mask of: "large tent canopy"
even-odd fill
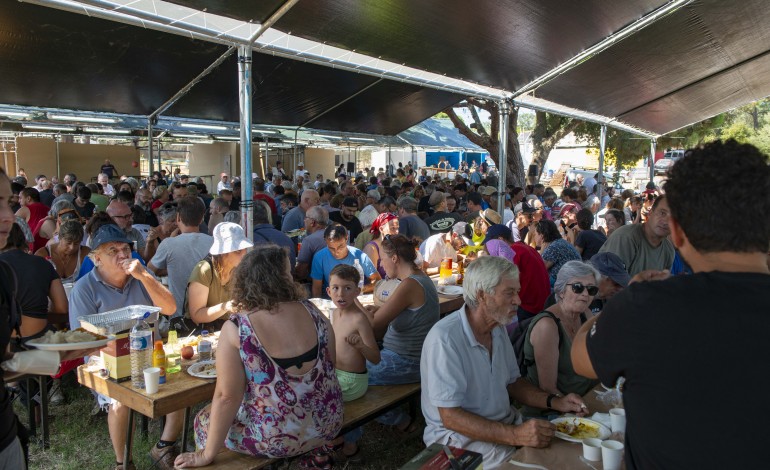
[[[770,95],[770,3],[762,0],[721,1],[717,0],[626,0],[621,2],[554,0],[314,0],[286,1],[212,0],[28,0],[28,4],[5,0],[0,21],[0,104],[59,108],[149,116],[234,45],[253,44],[254,84],[253,113],[255,123],[330,129],[346,132],[394,135],[468,96],[496,99],[584,118],[653,137]],[[237,57],[233,53],[164,113],[183,118],[238,122]],[[286,11],[261,37],[252,38],[261,25],[282,9]]]

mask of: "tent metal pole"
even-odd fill
[[[153,149],[153,120],[148,118],[148,123],[147,127],[148,131],[148,155],[149,165],[148,169],[150,178],[153,173],[153,158],[154,154]]]
[[[61,177],[60,160],[60,150],[59,146],[61,135],[57,134],[54,139],[56,144],[56,165],[57,177]],[[16,160],[15,164],[16,166],[16,171],[18,171],[18,152],[15,152]],[[7,165],[6,168],[7,170]]]
[[[604,172],[605,154],[606,148],[607,126],[602,124],[600,134],[600,152],[599,161],[598,176],[597,183],[599,184],[604,183]],[[599,196],[601,200],[601,192]]]
[[[264,170],[265,179],[266,179],[268,171],[269,171],[269,139],[266,137],[264,137],[265,149],[265,154],[264,158],[265,166],[264,164],[265,172]],[[269,184],[269,181],[265,181],[268,182]]]
[[[259,29],[250,37],[248,46],[253,47],[256,41],[266,30],[270,28],[290,9],[300,0],[287,0],[284,4],[279,7],[265,22],[261,24]]]
[[[650,175],[649,181],[654,183],[654,168],[656,148],[656,140],[651,138],[650,143],[650,150],[649,173],[649,177]]]
[[[507,101],[501,101],[499,104],[500,113],[499,138],[498,192],[497,211],[502,217],[505,207],[505,194],[507,170],[508,166],[507,161],[508,130],[511,104]]]
[[[253,218],[252,173],[252,53],[251,47],[239,46],[238,51],[239,93],[240,115],[240,147],[241,181],[241,200],[240,204],[241,214],[241,224],[249,240],[253,241],[253,233],[252,222]]]

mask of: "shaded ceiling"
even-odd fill
[[[303,0],[294,5],[273,27],[279,31],[396,63],[513,92],[667,3],[663,0],[475,0]],[[725,1],[695,0],[535,89],[534,96],[580,111],[592,113],[661,134],[770,95],[770,2],[763,0]],[[148,115],[225,51],[224,46],[71,13],[7,0],[0,21],[0,103],[77,109]],[[254,122],[275,125],[301,125],[337,131],[394,135],[462,99],[460,95],[393,80],[382,80],[366,75],[258,53],[254,55]],[[167,112],[179,117],[238,121],[236,66],[232,56]],[[280,0],[169,0],[176,4],[244,21],[263,22],[284,2]]]
[[[737,2],[711,0],[694,2],[648,27],[538,89],[535,94],[539,97],[579,109],[587,109],[606,116],[615,116],[622,121],[662,134],[770,95],[770,3],[766,0],[744,0]]]
[[[294,5],[273,27],[297,36],[401,64],[503,89],[515,90],[642,16],[665,4],[666,0],[625,0],[621,1],[591,0],[570,1],[558,0],[496,0],[478,1],[456,0],[303,0]],[[225,2],[214,0],[170,0],[173,3],[245,21],[263,22],[283,1],[229,0]]]
[[[6,104],[142,115],[149,115],[227,50],[226,46],[24,3],[5,1],[0,21],[0,103]],[[294,126],[309,122],[313,128],[372,134],[394,135],[461,100],[462,96],[400,82],[380,80],[374,77],[288,59],[255,53],[253,57],[253,79],[254,87],[253,120],[259,124]],[[166,114],[181,117],[239,122],[237,63],[234,54],[172,106]],[[350,97],[344,104],[329,110]]]

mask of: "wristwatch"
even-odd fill
[[[547,409],[552,410],[553,410],[552,405],[552,400],[555,398],[559,398],[563,396],[559,394],[549,394],[547,398],[546,403]]]

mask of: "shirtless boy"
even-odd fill
[[[341,386],[344,402],[352,401],[364,395],[368,387],[368,375],[366,367],[367,360],[375,364],[380,363],[380,354],[369,319],[357,304],[356,299],[360,292],[358,285],[360,274],[353,266],[341,264],[334,267],[331,272],[327,293],[337,308],[332,313],[332,324],[336,339],[336,374]],[[362,434],[362,427],[345,434],[344,445],[342,451],[345,456],[355,455],[358,451],[356,442]]]

